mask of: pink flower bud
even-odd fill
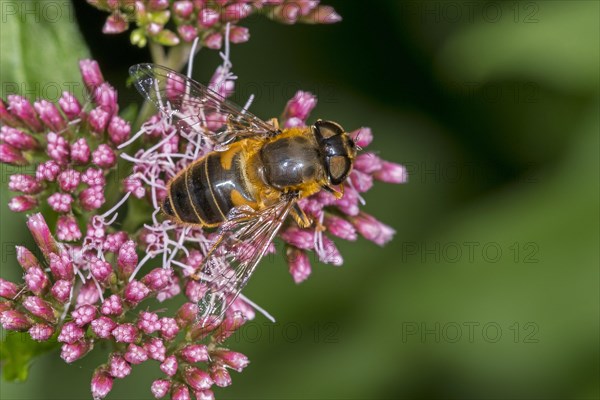
[[[211,8],[204,8],[198,13],[197,20],[198,25],[202,28],[208,28],[214,25],[219,19],[219,13]]]
[[[143,346],[146,352],[150,358],[161,362],[165,360],[165,356],[166,350],[165,346],[162,340],[158,338],[151,338],[145,342]]]
[[[3,142],[0,146],[0,162],[2,163],[14,165],[27,165],[28,163],[21,151]]]
[[[255,312],[253,307],[240,298],[238,297],[231,305],[226,312],[226,317],[231,318],[237,313],[241,313],[245,320],[253,320],[255,316]]]
[[[320,261],[324,263],[330,264],[335,266],[339,266],[343,264],[343,259],[339,251],[332,240],[328,236],[323,236],[322,241],[323,247],[318,250],[317,253]]]
[[[214,342],[218,343],[222,343],[228,338],[238,329],[246,322],[246,317],[241,313],[239,312],[232,315],[227,313],[222,323],[218,327],[212,334]]]
[[[128,122],[116,115],[111,118],[108,128],[109,137],[112,143],[117,146],[123,143],[129,138],[131,130],[131,126]]]
[[[74,276],[74,271],[71,258],[70,259],[69,255],[64,251],[59,254],[54,253],[50,253],[49,258],[50,269],[55,279],[60,280],[71,280]]]
[[[163,398],[168,392],[170,388],[171,384],[172,383],[168,380],[160,379],[162,380],[156,380],[152,383],[151,387],[151,391],[154,396],[158,399]]]
[[[185,381],[192,389],[197,390],[210,389],[214,382],[213,381],[208,373],[198,368],[191,366],[187,366],[184,370],[184,377]]]
[[[8,186],[10,191],[18,191],[27,194],[35,194],[39,192],[42,188],[40,184],[36,180],[33,176],[22,174],[15,174],[10,176],[10,180]]]
[[[52,327],[46,324],[39,323],[34,325],[29,329],[29,333],[32,339],[36,341],[41,342],[48,340],[53,335],[54,331]]]
[[[58,337],[58,341],[60,342],[72,344],[84,338],[85,333],[83,329],[73,322],[68,322],[64,324]]]
[[[180,25],[177,29],[177,31],[180,37],[186,42],[191,42],[198,36],[198,32],[196,28],[194,26],[188,25]]]
[[[209,35],[204,39],[204,43],[207,48],[214,49],[220,49],[222,45],[223,36],[219,33],[213,33]]]
[[[227,350],[217,350],[213,355],[221,360],[225,364],[236,371],[240,372],[249,364],[249,360],[244,354]]]
[[[68,163],[69,159],[69,144],[65,138],[59,135],[54,132],[50,132],[46,135],[47,141],[47,154],[56,162],[61,165]]]
[[[62,97],[58,101],[58,102],[63,112],[69,120],[73,120],[79,116],[81,112],[82,108],[79,102],[76,97],[72,94],[66,91],[62,93]]]
[[[395,230],[379,221],[370,215],[362,213],[353,219],[354,225],[358,231],[364,238],[373,242],[381,246],[390,241],[395,233]]]
[[[54,238],[53,238],[44,218],[41,213],[37,213],[30,216],[27,221],[27,225],[36,243],[44,255],[48,257],[51,252],[58,253],[58,248]]]
[[[281,235],[282,239],[288,243],[300,249],[304,249],[306,250],[314,248],[314,232],[310,230],[297,228],[299,227],[292,226],[284,231]]]
[[[101,168],[107,169],[113,167],[116,163],[116,155],[112,149],[108,145],[104,144],[100,144],[96,150],[92,154],[92,162]]]
[[[72,192],[76,189],[80,182],[81,174],[79,171],[72,169],[68,169],[61,172],[58,176],[58,182],[61,189],[66,192]]]
[[[8,110],[6,103],[1,99],[0,100],[0,121],[3,125],[5,124],[12,127],[20,125],[19,124],[19,123],[16,119],[16,118],[12,116]]]
[[[79,164],[85,164],[89,162],[90,156],[90,149],[85,139],[84,138],[80,138],[72,144],[71,149],[71,158],[74,163]]]
[[[270,17],[279,22],[286,24],[293,24],[297,21],[300,14],[301,9],[297,4],[293,3],[286,3],[277,6],[273,10],[272,14],[269,15]]]
[[[0,297],[2,297],[6,299],[11,300],[15,298],[19,292],[19,286],[18,286],[14,283],[0,278]]]
[[[232,380],[230,375],[224,366],[217,364],[212,364],[210,368],[210,375],[215,384],[219,387],[226,387],[231,385]]]
[[[156,268],[151,271],[145,276],[143,277],[142,282],[151,289],[157,291],[163,289],[169,285],[171,281],[172,271],[168,270],[164,268]]]
[[[105,186],[106,182],[103,171],[99,169],[93,168],[88,168],[81,176],[81,180],[90,187]]]
[[[26,272],[32,267],[36,267],[41,268],[40,264],[36,257],[26,248],[22,246],[15,246],[17,255],[17,260]]]
[[[123,307],[121,299],[118,295],[114,294],[104,300],[100,308],[100,312],[105,315],[113,315],[117,316],[121,315],[123,311]]]
[[[88,324],[93,321],[96,316],[97,312],[96,307],[89,305],[83,305],[74,310],[71,314],[74,322],[77,326],[82,327]]]
[[[36,170],[36,179],[39,181],[45,180],[51,182],[55,181],[59,174],[62,168],[58,164],[55,160],[50,160],[40,164],[39,164]]]
[[[27,288],[36,295],[42,295],[45,291],[48,286],[49,286],[50,282],[47,276],[41,268],[37,267],[32,267],[27,270],[24,278]]]
[[[310,113],[316,105],[317,101],[315,96],[308,92],[298,91],[291,100],[289,100],[284,110],[283,117],[285,119],[294,118],[292,117],[298,118],[303,121],[305,121]]]
[[[185,385],[178,384],[173,387],[171,394],[171,400],[191,400],[191,398],[189,390],[187,386]]]
[[[99,301],[100,298],[98,288],[96,287],[94,282],[90,279],[91,280],[87,280],[85,284],[81,286],[77,299],[76,303],[78,306],[86,304],[94,304]]]
[[[100,108],[108,113],[110,118],[115,114],[118,109],[117,98],[117,93],[115,89],[109,84],[105,82],[99,85],[94,91],[93,95],[94,101]],[[108,124],[104,124],[105,127]],[[91,112],[90,117],[91,119]]]
[[[89,112],[89,116],[88,120],[91,128],[94,133],[98,134],[102,134],[106,128],[111,117],[111,113],[100,107],[98,107],[93,109]]]
[[[87,354],[92,348],[91,344],[85,341],[81,341],[73,343],[66,343],[62,345],[61,352],[61,357],[66,363],[71,363],[81,358]]]
[[[361,128],[351,132],[350,136],[354,141],[356,145],[362,148],[366,147],[372,142],[373,138],[372,132],[370,128],[366,127]]]
[[[315,24],[330,24],[340,22],[343,18],[330,6],[319,5],[318,7],[314,9],[307,15],[300,18],[300,21],[304,23]]]
[[[47,302],[36,296],[29,296],[24,299],[22,304],[24,308],[28,310],[31,314],[35,316],[43,319],[48,322],[53,323],[56,321],[56,313],[51,304]]]
[[[304,251],[294,248],[290,247],[287,251],[287,259],[289,266],[289,271],[293,278],[295,283],[299,283],[306,280],[311,273],[311,268],[310,263],[308,257]]]
[[[149,335],[161,329],[161,324],[158,315],[155,313],[140,311],[139,318],[137,322],[137,327],[146,334]]]
[[[163,317],[160,321],[161,323],[161,327],[160,332],[163,337],[164,338],[169,341],[175,338],[179,332],[179,328],[174,318],[167,317]]]
[[[50,206],[54,211],[62,213],[66,213],[71,211],[71,206],[73,199],[71,195],[64,193],[55,193],[48,197],[47,201]]]
[[[175,15],[183,19],[188,19],[192,13],[194,9],[194,7],[192,1],[175,1],[173,5],[173,8]]]
[[[237,44],[246,42],[249,40],[250,36],[248,28],[239,26],[234,26],[236,27],[231,28],[229,37],[231,42]]]
[[[203,344],[191,344],[184,347],[181,351],[181,357],[186,361],[190,363],[195,363],[208,361],[209,357],[208,350],[207,346]]]
[[[126,352],[124,356],[125,360],[132,364],[136,365],[140,364],[144,362],[148,359],[148,356],[143,348],[134,344],[130,344],[128,347]]]
[[[124,378],[130,374],[132,369],[131,365],[129,364],[121,354],[117,353],[112,353],[110,357],[109,364],[109,370],[111,375],[115,378]]]
[[[185,291],[186,295],[190,301],[197,303],[203,298],[208,289],[205,283],[197,282],[199,281],[189,280],[186,285]]]
[[[105,201],[104,190],[103,186],[93,186],[81,191],[79,196],[79,200],[82,208],[87,211],[95,210],[99,208],[103,205]]]
[[[37,200],[31,196],[24,195],[20,196],[13,197],[10,201],[8,205],[9,209],[14,212],[24,212],[28,211],[32,209],[38,205]]]
[[[197,391],[195,392],[196,400],[214,400],[215,398],[214,394],[211,390],[207,389],[205,390]]]
[[[359,171],[355,170],[350,174],[349,179],[355,189],[360,193],[366,192],[372,188],[373,184],[373,178],[369,175]]]
[[[138,257],[135,248],[135,244],[131,239],[123,244],[119,250],[117,261],[120,272],[123,277],[129,277],[137,265],[138,261]]]
[[[55,282],[51,289],[51,293],[54,298],[60,303],[65,303],[69,300],[71,293],[72,285],[71,281],[61,280]]]
[[[113,379],[107,372],[104,368],[98,368],[94,373],[91,382],[91,392],[94,400],[102,399],[107,396],[112,389]]]
[[[379,157],[372,153],[363,153],[359,155],[355,158],[354,166],[355,170],[359,171],[366,174],[372,174],[377,171],[379,171],[382,167],[382,161]]]
[[[85,60],[81,60],[79,64],[80,66],[80,71],[84,82],[88,90],[92,91],[99,85],[105,81],[101,73],[98,65],[96,61],[88,59]]]
[[[179,327],[183,328],[188,326],[195,321],[199,313],[199,309],[197,304],[188,302],[183,304],[179,309],[176,315],[176,320]]]
[[[27,331],[31,327],[31,323],[27,317],[22,313],[18,311],[14,310],[10,310],[4,311],[0,314],[0,323],[4,329],[8,330],[19,331]]]
[[[134,175],[133,175],[124,179],[123,183],[125,191],[129,192],[134,196],[139,199],[143,198],[145,196],[146,192],[141,180]]]
[[[76,241],[82,238],[82,234],[73,216],[63,215],[58,218],[56,231],[57,237],[60,241]]]
[[[129,25],[128,22],[122,14],[118,13],[112,13],[107,19],[101,31],[105,34],[116,34],[121,33],[127,30]]]
[[[227,22],[237,21],[246,18],[252,12],[252,8],[250,5],[242,3],[235,3],[230,5],[226,6],[221,16],[222,21]]]
[[[7,97],[9,106],[8,108],[13,116],[17,117],[26,125],[34,131],[38,132],[42,130],[42,125],[37,118],[36,113],[30,102],[25,98],[21,96],[17,95],[8,95]]]
[[[169,0],[150,0],[148,3],[148,10],[151,11],[157,11],[166,9],[169,5]]]
[[[106,339],[110,338],[111,332],[116,328],[116,323],[111,319],[102,315],[101,317],[91,322],[91,326],[92,330],[99,338]]]
[[[178,365],[177,360],[175,356],[172,355],[168,357],[160,364],[160,370],[168,376],[173,376],[177,373],[178,367]]]
[[[134,281],[129,282],[125,288],[123,296],[125,300],[131,305],[136,305],[147,297],[151,293],[150,289],[145,285],[139,281],[134,280]]]
[[[128,239],[128,234],[122,231],[117,232],[113,233],[107,235],[103,246],[104,250],[108,252],[117,253],[120,248]]]
[[[7,126],[2,126],[0,129],[0,140],[16,149],[21,150],[32,150],[40,147],[38,142],[35,138],[28,134],[18,129]]]
[[[341,238],[345,240],[354,241],[357,239],[356,231],[352,223],[347,220],[343,218],[332,215],[325,217],[325,225],[328,231],[333,235]]]
[[[358,215],[359,211],[358,201],[358,195],[356,191],[351,189],[346,189],[342,198],[334,201],[334,205],[338,207],[342,212],[348,215],[353,216]]]
[[[126,343],[134,343],[136,340],[139,333],[137,329],[133,324],[129,323],[123,323],[125,324],[120,324],[111,332],[117,342]]]
[[[46,100],[41,100],[34,103],[34,107],[43,123],[51,130],[59,132],[66,128],[66,122],[55,105],[51,103]]]
[[[113,272],[113,268],[112,268],[111,264],[94,256],[93,255],[89,262],[89,267],[92,274],[97,281],[102,284],[108,284]]]
[[[408,174],[406,168],[402,165],[385,161],[382,162],[382,167],[379,171],[375,172],[373,176],[378,180],[389,183],[406,183],[408,180]]]

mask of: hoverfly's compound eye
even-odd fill
[[[332,184],[338,184],[343,182],[347,176],[351,168],[350,163],[348,158],[344,156],[333,156],[328,159],[328,166],[329,176]]]
[[[318,120],[315,124],[315,126],[317,133],[321,138],[325,140],[338,135],[342,134],[344,131],[342,127],[338,124],[332,121],[328,121]]]

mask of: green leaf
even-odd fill
[[[3,377],[8,382],[19,381],[25,381],[28,376],[30,367],[34,358],[40,355],[58,348],[59,344],[56,340],[50,340],[46,342],[39,343],[32,340],[27,333],[13,332],[8,332],[0,343],[0,361],[2,365]]]
[[[0,25],[0,46],[2,50],[0,61],[0,80],[2,84],[0,95],[3,99],[9,93],[18,93],[31,98],[42,97],[55,102],[65,90],[73,91],[81,99],[85,94],[78,69],[78,60],[90,57],[89,52],[76,24],[74,9],[70,1],[50,2],[33,0],[25,2],[8,2],[3,5],[2,23]]]

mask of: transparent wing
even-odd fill
[[[262,211],[255,211],[248,207],[242,207],[232,210],[228,217],[228,221],[221,227],[217,241],[207,255],[199,269],[199,273],[192,277],[203,282],[208,286],[207,292],[200,304],[200,318],[205,321],[213,317],[221,318],[225,312],[235,300],[245,285],[281,227],[296,201],[296,196],[290,196]]]
[[[153,64],[144,63],[131,66],[129,72],[137,89],[143,96],[154,104],[164,115],[172,119],[173,124],[185,132],[196,131],[220,144],[228,143],[240,137],[271,135],[277,134],[276,128],[233,103],[227,100],[207,87],[177,72],[165,67]]]

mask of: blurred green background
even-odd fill
[[[234,385],[215,393],[221,398],[319,399],[324,398],[599,398],[599,5],[597,1],[458,2],[350,1],[328,0],[345,19],[333,26],[284,26],[257,18],[249,19],[250,43],[232,46],[233,71],[239,76],[237,100],[255,92],[254,113],[265,118],[279,114],[289,97],[299,88],[317,93],[320,102],[311,117],[335,119],[348,129],[370,126],[376,138],[370,148],[383,158],[406,165],[411,179],[407,185],[378,184],[366,196],[366,210],[398,230],[394,240],[383,249],[361,238],[357,243],[338,243],[346,262],[340,268],[314,263],[312,276],[298,287],[292,283],[281,254],[264,261],[244,293],[278,318],[274,326],[260,316],[230,340],[231,347],[248,355],[252,364],[241,374],[233,373]],[[40,81],[78,80],[77,67],[72,60],[86,51],[71,45],[75,31],[33,43],[22,40],[41,23],[28,20],[28,27],[15,30],[10,15],[2,17],[2,97],[10,76],[41,76]],[[89,382],[93,369],[107,358],[105,350],[98,348],[80,362],[67,366],[54,352],[35,360],[27,384],[0,384],[1,399],[89,399]],[[124,85],[128,65],[149,60],[146,50],[131,49],[126,35],[109,37],[99,34],[105,15],[81,2],[73,9],[84,38],[109,81],[119,87],[121,106],[141,99]],[[22,216],[8,212],[6,184],[10,170],[4,167],[1,207],[2,277],[18,281],[20,274],[12,248],[15,243],[31,243]],[[155,363],[146,363],[124,381],[117,381],[109,399],[150,398],[149,385],[160,373]],[[202,50],[196,59],[196,78],[206,82],[220,61],[215,53]],[[11,65],[15,50],[25,63]]]

